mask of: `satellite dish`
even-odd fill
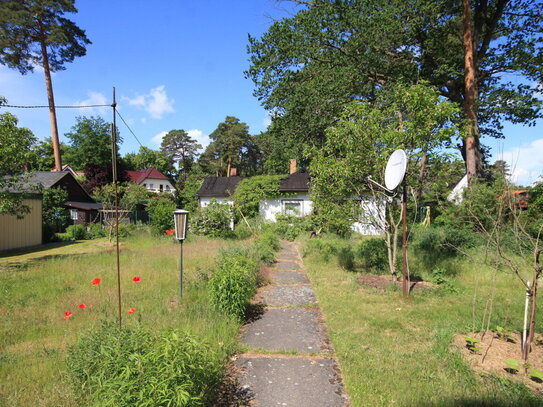
[[[385,171],[385,185],[389,190],[393,190],[399,186],[403,180],[406,172],[407,164],[407,156],[404,150],[398,149],[392,153],[388,161]]]

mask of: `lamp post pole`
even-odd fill
[[[183,240],[179,240],[180,244],[180,265],[179,284],[180,296],[182,299],[183,287]]]

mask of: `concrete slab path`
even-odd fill
[[[318,304],[309,280],[305,272],[295,243],[284,242],[282,250],[277,257],[278,261],[269,272],[270,285],[261,288],[255,297],[255,301],[265,306],[260,318],[253,320],[244,327],[241,334],[242,342],[251,349],[242,355],[238,355],[234,363],[239,383],[247,393],[252,395],[251,406],[268,407],[274,406],[319,407],[343,407],[351,405],[344,389],[339,368],[334,358]]]

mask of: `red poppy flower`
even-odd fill
[[[83,309],[84,309],[88,306],[87,305],[83,303],[79,305],[78,308]]]
[[[135,277],[131,280],[135,283],[139,283],[141,281],[141,277],[137,276]]]
[[[102,280],[100,279],[102,278],[96,278],[92,280],[92,284],[96,286],[100,284]]]
[[[165,230],[165,233],[168,235],[173,235],[175,233],[175,229],[170,229],[172,230]]]
[[[130,308],[127,312],[129,314],[133,314],[136,310],[136,308],[132,308],[134,307]]]
[[[70,318],[73,314],[72,312],[66,311],[64,314],[64,319],[66,319]]]

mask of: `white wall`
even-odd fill
[[[259,210],[260,216],[265,220],[275,222],[277,214],[283,214],[284,204],[288,202],[300,202],[301,210],[300,216],[306,216],[312,213],[313,207],[313,203],[308,194],[294,194],[291,196],[274,199],[267,199],[259,203]]]
[[[174,186],[168,180],[162,179],[160,179],[146,178],[140,185],[146,184],[145,185],[148,191],[159,193],[157,192],[160,192],[160,185],[163,185],[163,192],[170,192],[173,194],[175,190]],[[168,191],[166,188],[167,184],[170,188],[171,189]],[[151,185],[152,183],[152,187],[151,189]]]
[[[361,200],[361,207],[363,211],[359,222],[355,222],[351,227],[352,230],[363,235],[380,235],[384,234],[386,207],[386,203],[384,200],[376,201],[372,198],[368,197]]]

